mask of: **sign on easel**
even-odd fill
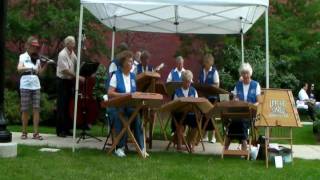
[[[301,127],[300,119],[294,100],[291,90],[283,89],[264,89],[262,96],[262,103],[259,104],[257,110],[257,119],[254,126],[271,127]]]

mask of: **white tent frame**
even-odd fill
[[[76,77],[75,98],[74,112],[73,127],[73,146],[72,151],[75,152],[76,140],[76,130],[77,108],[78,97],[79,85],[79,73],[80,69],[81,51],[82,38],[83,34],[82,35],[83,19],[83,10],[84,6],[81,2],[80,7],[80,16],[79,23],[78,40],[77,51],[77,55],[78,61],[77,59],[76,73]],[[269,86],[269,28],[268,15],[269,7],[265,5],[265,54],[266,62],[265,67],[266,83],[266,87],[268,90]],[[243,23],[242,18],[240,18],[240,21],[242,29],[240,33],[241,37],[241,62],[243,63],[245,62],[244,55],[244,34],[243,30],[246,23]],[[115,39],[116,31],[116,26],[114,22],[112,30],[112,44],[111,55],[111,59],[114,59]],[[144,12],[140,12],[136,11],[136,13],[142,13]],[[162,21],[166,19],[158,19]],[[207,15],[211,15],[213,14],[209,14]],[[152,26],[151,23],[150,26]],[[214,26],[214,24],[211,25]],[[175,27],[178,28],[178,26]],[[140,22],[135,22],[138,23]],[[155,27],[158,28],[160,27]],[[177,28],[176,31],[177,33]],[[171,32],[174,33],[176,32]]]

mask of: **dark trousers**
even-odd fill
[[[72,121],[69,114],[69,107],[70,101],[73,96],[74,88],[74,81],[72,80],[57,78],[57,94],[58,92],[57,101],[57,113],[56,132],[57,134],[66,133],[69,131],[72,123]]]
[[[247,140],[248,138],[248,129],[251,128],[250,120],[248,119],[233,119],[228,127],[228,136],[231,140],[236,139],[240,142],[243,140]]]
[[[313,122],[316,120],[315,117],[315,109],[314,105],[308,105],[308,113]]]
[[[185,118],[185,119],[182,120],[182,122],[183,126],[187,125],[191,128],[196,128],[197,126],[196,117],[194,113],[188,113]],[[181,113],[174,113],[173,115],[177,122],[179,124],[181,120],[183,114]],[[175,132],[176,130],[176,126],[173,119],[171,122],[171,132]]]

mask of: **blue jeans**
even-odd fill
[[[117,135],[121,132],[123,125],[119,117],[119,112],[122,112],[124,116],[128,119],[130,118],[130,116],[134,111],[134,109],[125,107],[126,108],[110,108],[109,110],[110,118],[114,125],[115,131]],[[133,131],[133,133],[138,144],[141,150],[144,148],[144,141],[142,125],[142,124],[138,114],[137,116],[132,122],[130,126]],[[123,137],[120,140],[117,146],[117,148],[120,148],[124,147],[127,141],[127,133],[125,133]]]

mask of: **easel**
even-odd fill
[[[169,102],[164,105],[160,108],[160,111],[166,112],[170,112],[175,125],[177,129],[176,130],[177,136],[182,139],[182,143],[186,146],[187,150],[191,153],[191,150],[184,136],[183,137],[183,132],[178,128],[182,127],[182,120],[186,118],[187,113],[191,112],[195,113],[197,126],[197,129],[200,136],[200,140],[204,151],[206,150],[202,141],[202,132],[201,125],[203,114],[204,114],[210,111],[213,107],[213,106],[208,100],[204,98],[182,97]],[[174,118],[173,113],[180,113],[178,112],[182,113],[182,117],[178,120]],[[166,150],[168,150],[173,142],[173,140],[170,140],[169,144],[167,145]]]
[[[211,110],[209,114],[215,115],[215,117],[220,116],[222,121],[226,121],[227,119],[240,118],[244,118],[249,119],[251,124],[252,124],[254,116],[255,116],[255,110],[256,108],[252,104],[241,101],[223,101],[225,102],[220,102],[216,103],[214,108]],[[222,151],[221,158],[224,158],[225,155],[246,156],[248,160],[249,160],[251,144],[251,137],[249,137],[249,150],[225,150],[225,146],[227,135],[225,132],[224,135],[222,146]],[[222,125],[226,123],[222,122]],[[221,132],[217,132],[218,135]]]
[[[302,127],[297,109],[296,108],[291,90],[281,89],[262,89],[262,95],[263,103],[259,104],[257,111],[257,119],[254,126],[264,128],[265,132],[265,144],[266,166],[268,169],[269,163],[269,157],[268,148],[270,141],[275,140],[288,140],[290,144],[290,148],[292,153],[293,138],[292,135],[292,127]],[[282,130],[289,129],[289,134],[285,135],[281,134],[275,135],[274,134],[273,130],[278,129]],[[293,155],[291,152],[292,163],[293,161]]]
[[[136,78],[137,84],[137,90],[141,92],[157,93],[156,92],[156,81],[160,79],[160,74],[156,72],[152,72],[146,71],[148,72],[144,72],[137,75],[137,80]],[[144,128],[146,133],[149,125],[149,138],[148,140],[149,148],[152,149],[152,140],[154,125],[155,120],[156,122],[156,117],[154,109],[148,108],[146,108],[142,110],[142,111],[144,122]]]
[[[140,148],[130,128],[131,123],[134,121],[138,114],[140,110],[144,108],[148,108],[156,106],[160,106],[163,97],[161,94],[136,92],[131,94],[118,97],[103,102],[102,105],[104,107],[113,107],[118,108],[126,106],[129,107],[133,107],[134,111],[129,118],[124,117],[123,113],[119,113],[119,117],[123,126],[121,131],[115,138],[111,147],[108,152],[108,154],[112,154],[111,153],[124,135],[127,132],[129,136],[133,141],[133,143],[135,146],[136,150],[141,157],[145,159],[144,154]],[[145,135],[144,133],[144,145],[145,143]]]

